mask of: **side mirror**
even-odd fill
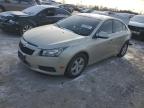
[[[96,38],[108,39],[109,38],[108,33],[102,31],[96,34]]]

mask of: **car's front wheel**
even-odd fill
[[[22,35],[27,31],[33,28],[33,25],[31,24],[27,24],[29,23],[25,24],[20,28],[20,35]]]
[[[5,11],[5,10],[1,5],[0,8],[0,13]]]
[[[69,77],[70,78],[74,78],[79,76],[84,70],[87,64],[87,60],[88,62],[86,55],[84,54],[79,54],[75,56],[74,56],[68,65],[67,70],[66,68],[65,76]]]
[[[120,57],[123,57],[126,53],[128,49],[129,41],[125,42],[120,51],[118,55],[116,56]]]

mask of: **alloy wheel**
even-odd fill
[[[25,25],[22,29],[23,34],[24,33],[29,30],[33,28],[32,27],[31,25]]]
[[[76,58],[72,65],[70,70],[72,75],[76,75],[80,74],[82,70],[83,70],[85,66],[85,62],[84,58],[80,57],[78,58]]]

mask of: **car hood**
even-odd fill
[[[138,27],[144,27],[144,23],[134,22],[136,21],[130,21],[128,25]]]
[[[43,26],[35,28],[26,32],[23,37],[26,41],[35,45],[39,47],[40,48],[51,48],[70,46],[70,45],[78,43],[84,39],[86,38],[83,36],[81,36],[70,31],[63,29],[60,28],[53,25],[45,25],[47,26]]]
[[[11,16],[28,16],[28,14],[26,14],[21,11],[6,11],[8,12],[4,12],[0,13],[0,16],[8,17]]]

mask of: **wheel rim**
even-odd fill
[[[31,25],[25,25],[22,30],[23,34],[24,33],[29,30],[33,28],[32,27]]]
[[[71,69],[71,73],[72,75],[76,75],[80,74],[82,70],[83,70],[85,65],[85,61],[84,58],[80,57],[76,59],[75,60],[72,65]]]
[[[128,45],[126,43],[122,49],[122,50],[121,54],[124,55],[127,51]]]

